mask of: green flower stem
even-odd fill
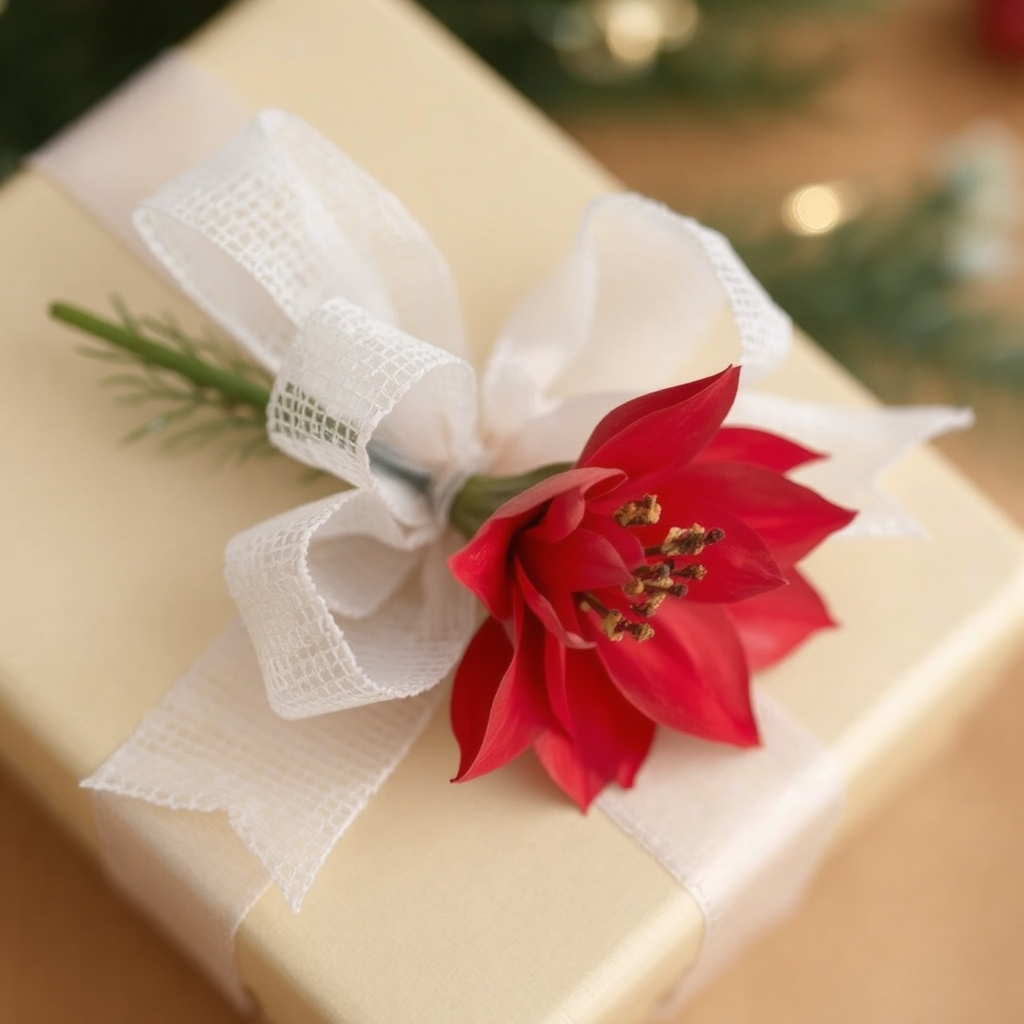
[[[549,477],[572,468],[573,463],[555,463],[546,465],[517,476],[510,477],[474,476],[470,478],[456,496],[449,511],[449,524],[468,539],[472,538],[487,519],[504,503],[536,484]]]
[[[175,373],[201,388],[211,389],[222,395],[228,405],[250,407],[265,417],[270,397],[269,389],[205,361],[198,357],[148,339],[122,325],[103,320],[87,312],[63,303],[54,303],[49,310],[55,319],[130,352],[143,361]]]

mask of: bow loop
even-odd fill
[[[672,380],[691,379],[719,369],[730,361],[743,364],[745,384],[758,380],[783,362],[791,344],[791,325],[719,234],[638,195],[611,195],[590,204],[567,259],[513,312],[497,342],[482,385],[489,432],[500,439],[513,438],[529,420],[549,413],[567,400],[600,392],[609,394],[608,409],[622,400],[623,395],[653,391]]]
[[[399,201],[313,129],[291,115],[266,110],[206,161],[163,188],[137,210],[135,223],[152,250],[189,295],[269,369],[276,371],[298,326],[328,299],[341,297],[361,307],[375,318],[460,355],[465,348],[455,288],[449,270],[435,245]]]
[[[371,317],[366,311],[343,299],[332,299],[309,317],[282,361],[268,409],[268,431],[271,441],[289,456],[381,496],[401,522],[426,522],[433,514],[426,497],[428,482],[442,480],[469,464],[476,452],[476,377],[471,365],[452,354]],[[407,487],[387,487],[383,475],[412,484]]]
[[[433,524],[413,530],[399,524],[379,496],[366,490],[352,490],[289,511],[257,525],[231,539],[226,554],[224,575],[254,647],[271,707],[284,718],[300,718],[411,696],[435,686],[453,667],[473,630],[475,618],[474,599],[449,576],[444,563],[458,543]]]

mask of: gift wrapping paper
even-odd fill
[[[26,172],[0,190],[4,458],[0,558],[8,584],[0,600],[0,748],[5,761],[84,843],[96,848],[96,826],[89,796],[76,785],[114,749],[232,616],[220,572],[225,539],[252,523],[325,491],[281,459],[218,469],[208,455],[168,459],[147,445],[122,448],[116,441],[139,420],[94,387],[104,369],[74,354],[75,343],[45,317],[55,297],[102,310],[113,291],[139,310],[174,311],[191,326],[200,318],[142,259],[45,178]],[[270,1019],[286,1022],[644,1021],[697,956],[703,925],[693,899],[599,811],[582,817],[549,787],[529,759],[471,785],[447,786],[458,757],[442,713],[329,858],[300,915],[293,915],[275,889],[266,892],[242,924],[236,949],[244,982]],[[469,332],[479,354],[509,308],[566,251],[585,203],[616,184],[410,5],[380,0],[251,0],[234,8],[189,44],[187,57],[247,107],[283,107],[312,122],[400,197],[436,240],[455,272]],[[832,752],[848,784],[842,828],[849,829],[937,751],[1000,663],[1024,618],[1024,550],[1013,527],[936,455],[916,450],[885,476],[886,486],[929,531],[932,539],[836,540],[814,555],[808,566],[845,628],[820,636],[759,682]],[[795,354],[770,385],[781,393],[846,405],[871,402],[862,389],[800,338]],[[140,150],[158,145],[165,126],[154,116]]]

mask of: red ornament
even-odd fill
[[[1024,58],[1024,0],[979,0],[978,13],[982,40],[990,51],[1001,56],[1019,59]]]
[[[490,615],[471,642],[456,674],[450,714],[462,754],[457,780],[471,779],[502,766],[531,746],[554,781],[584,809],[612,781],[629,788],[649,751],[656,724],[741,747],[759,742],[750,699],[749,671],[776,662],[815,630],[834,624],[818,595],[795,568],[795,563],[854,517],[783,474],[820,456],[765,431],[721,426],[737,392],[739,370],[732,367],[721,374],[641,397],[616,408],[597,425],[575,467],[544,480],[502,505],[449,563],[454,575],[480,598]]]

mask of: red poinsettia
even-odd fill
[[[595,428],[575,466],[541,480],[499,507],[449,563],[454,575],[477,595],[490,613],[463,656],[455,680],[450,714],[462,754],[457,781],[494,771],[532,745],[545,770],[584,809],[610,781],[629,788],[649,750],[656,724],[743,747],[759,742],[750,696],[749,670],[776,662],[813,631],[832,624],[825,606],[794,564],[854,516],[783,475],[819,455],[761,430],[721,426],[737,392],[739,370],[732,367],[717,375],[644,396],[612,410]]]

